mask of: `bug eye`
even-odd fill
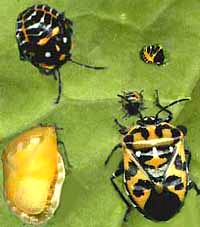
[[[173,146],[169,146],[169,151],[172,152],[174,151],[174,147]]]

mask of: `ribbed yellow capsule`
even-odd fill
[[[15,215],[17,215],[23,222],[35,225],[44,223],[51,218],[58,207],[63,183],[65,178],[65,172],[64,163],[62,158],[58,151],[56,129],[52,126],[44,127],[40,126],[29,130],[19,135],[10,142],[5,149],[2,156],[4,180],[4,195],[8,205]]]

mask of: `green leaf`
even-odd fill
[[[0,54],[0,145],[2,150],[11,138],[24,130],[41,123],[56,124],[65,130],[58,135],[66,144],[70,160],[73,165],[72,172],[66,178],[61,198],[60,206],[55,215],[45,226],[74,227],[130,227],[150,227],[199,226],[200,218],[199,212],[200,202],[194,191],[190,191],[180,212],[167,222],[156,223],[143,217],[137,210],[133,210],[127,223],[123,224],[123,217],[125,210],[125,206],[111,185],[109,178],[122,158],[121,152],[116,153],[107,167],[104,166],[104,162],[112,147],[119,142],[120,137],[112,120],[116,117],[120,119],[123,115],[116,95],[123,90],[144,90],[145,106],[149,107],[145,111],[146,116],[155,114],[156,110],[154,103],[154,90],[159,89],[162,103],[166,104],[181,97],[191,97],[191,103],[182,103],[171,108],[174,114],[173,123],[186,125],[188,129],[187,143],[192,152],[191,176],[200,186],[200,167],[199,142],[200,132],[198,123],[200,119],[199,93],[200,87],[200,60],[199,56],[200,44],[200,15],[199,10],[200,4],[198,0],[183,1],[167,0],[128,0],[124,1],[118,0],[90,0],[44,1],[20,0],[10,1],[0,0],[0,24],[1,30],[0,43],[1,47]],[[30,63],[20,61],[15,36],[15,26],[17,14],[29,6],[41,2],[46,3],[60,11],[64,11],[66,16],[74,22],[74,42],[73,59],[88,64],[100,66],[108,66],[108,70],[100,71],[85,69],[70,63],[65,64],[61,69],[61,73],[63,84],[63,93],[59,105],[53,104],[57,94],[57,84],[51,76],[47,77],[43,76]],[[139,52],[144,45],[160,43],[167,52],[168,60],[166,66],[160,66],[145,64],[139,57]],[[3,174],[1,170],[0,219],[0,227],[16,227],[23,225],[9,210],[3,198]],[[124,122],[129,126],[136,118]],[[120,178],[117,183],[122,183]]]

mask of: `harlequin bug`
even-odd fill
[[[130,117],[134,115],[137,115],[139,110],[144,109],[143,92],[143,90],[139,92],[137,91],[123,91],[123,94],[116,95],[122,99],[119,101],[122,105],[123,110],[126,112],[124,116],[122,117],[125,118]]]
[[[2,156],[4,183],[4,195],[9,207],[14,214],[22,220],[22,222],[34,225],[40,225],[48,221],[53,216],[59,205],[62,188],[65,178],[66,168],[71,166],[67,157],[66,149],[64,143],[58,139],[57,134],[58,127],[52,126],[40,126],[28,130],[15,137],[6,147]],[[63,146],[65,152],[63,153],[58,152],[58,148],[59,144]]]
[[[122,148],[123,156],[123,161],[120,163],[118,168],[111,177],[111,181],[115,189],[119,194],[121,198],[127,206],[127,209],[123,220],[126,221],[128,216],[133,206],[146,217],[153,220],[160,221],[165,221],[171,218],[179,211],[182,206],[188,190],[194,188],[198,194],[200,194],[200,190],[194,182],[189,178],[189,167],[191,156],[190,151],[185,148],[185,144],[186,128],[183,126],[175,126],[169,123],[173,118],[173,113],[167,108],[180,102],[189,100],[188,98],[180,99],[173,102],[165,106],[161,105],[157,93],[156,104],[160,109],[155,116],[149,116],[143,117],[141,113],[139,113],[139,118],[136,125],[129,128],[122,125],[115,119],[115,123],[120,127],[120,132],[122,135],[122,141],[113,148],[106,161],[105,164],[107,164],[113,154],[118,148]],[[129,199],[124,195],[118,187],[115,179],[123,174],[125,189],[128,195]],[[160,118],[159,115],[162,111],[169,115],[164,119]]]
[[[144,46],[140,52],[140,56],[142,60],[146,63],[153,63],[159,65],[163,65],[165,62],[165,58],[163,48],[159,45],[150,45],[148,46]]]
[[[46,75],[53,74],[54,78],[59,81],[59,93],[55,103],[58,103],[61,95],[62,86],[59,69],[62,65],[69,61],[70,61],[81,66],[98,70],[105,69],[105,67],[100,67],[92,66],[80,63],[76,61],[72,60],[71,56],[72,40],[72,21],[65,17],[64,13],[60,13],[55,9],[44,4],[39,5],[34,5],[28,8],[18,15],[17,19],[16,30],[16,36],[20,57],[21,60],[25,60],[30,62],[39,69],[40,72]]]

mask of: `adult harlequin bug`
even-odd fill
[[[40,72],[46,75],[53,74],[54,78],[59,81],[59,93],[55,103],[58,103],[61,95],[62,86],[59,69],[62,65],[69,61],[78,65],[98,70],[101,69],[105,69],[105,67],[99,67],[82,64],[76,61],[72,60],[70,51],[72,47],[72,21],[65,17],[64,13],[60,13],[55,9],[44,4],[39,5],[34,5],[28,8],[18,15],[17,19],[16,30],[16,36],[20,57],[21,60],[25,60],[29,61],[38,68]]]
[[[119,101],[122,105],[123,110],[126,112],[123,118],[130,117],[134,115],[137,115],[139,110],[144,109],[143,92],[143,90],[139,92],[137,91],[123,91],[123,94],[116,95],[122,99]]]
[[[63,183],[65,178],[65,169],[66,165],[71,166],[68,160],[64,143],[57,139],[57,127],[51,126],[40,126],[29,130],[19,135],[10,142],[5,149],[2,156],[4,183],[4,196],[11,211],[25,223],[36,225],[42,224],[52,217],[58,207]],[[65,156],[62,157],[58,150],[58,145],[61,144],[65,150]]]
[[[165,58],[163,48],[159,45],[150,45],[148,46],[144,46],[140,52],[140,56],[143,61],[147,63],[153,63],[159,65],[163,65],[165,62]]]
[[[115,119],[116,124],[120,127],[120,132],[122,135],[122,141],[113,148],[105,163],[106,165],[113,154],[118,148],[122,148],[123,156],[123,160],[119,165],[118,169],[114,172],[111,178],[111,181],[115,189],[127,206],[127,209],[124,218],[125,222],[133,206],[136,207],[144,216],[150,219],[158,221],[164,221],[169,219],[175,215],[180,209],[182,206],[188,190],[194,188],[198,194],[200,194],[200,190],[194,182],[189,178],[189,167],[191,156],[190,151],[185,148],[185,144],[186,128],[183,126],[173,126],[170,122],[173,118],[172,112],[167,108],[179,102],[188,100],[187,98],[178,100],[175,101],[166,106],[161,106],[157,92],[156,104],[160,109],[155,116],[151,116],[143,117],[141,113],[139,113],[139,119],[137,122],[136,126],[127,127],[122,125]],[[115,181],[116,177],[123,175],[125,188],[130,201],[127,198],[120,190]],[[159,115],[162,111],[169,115],[164,119],[160,118]]]

